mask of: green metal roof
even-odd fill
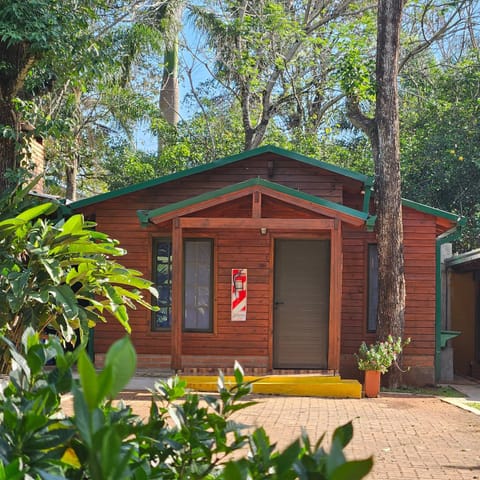
[[[153,218],[189,206],[219,197],[226,194],[236,192],[249,187],[258,185],[269,189],[275,191],[289,195],[295,198],[307,201],[316,205],[325,207],[342,213],[352,217],[357,218],[370,224],[374,217],[370,217],[368,213],[356,210],[341,204],[324,199],[272,182],[259,178],[254,178],[245,181],[193,197],[149,211],[141,210],[137,212],[140,221],[144,226]]]
[[[115,198],[183,178],[264,154],[269,153],[294,160],[332,172],[363,183],[367,193],[373,185],[373,178],[368,176],[291,151],[274,146],[267,145],[262,147],[237,154],[171,174],[98,195],[87,198],[68,204],[68,209],[73,210]],[[403,205],[424,213],[450,220],[460,225],[464,225],[466,221],[464,217],[407,199],[402,199]],[[264,180],[265,184],[275,190],[285,189],[291,195],[293,191],[299,199],[303,194],[310,201],[315,202],[318,198],[278,184]],[[356,212],[363,215],[367,214],[336,203],[330,202],[337,207],[329,207],[341,211],[338,207]],[[235,191],[236,186],[246,182],[240,184],[233,185],[217,191],[221,195],[230,191]],[[373,227],[375,218],[374,216],[368,216],[367,226]],[[197,200],[201,195],[184,201],[185,202],[196,199],[193,203],[204,199]],[[178,205],[184,202],[178,202],[175,208],[180,208],[187,205]],[[215,196],[215,192],[205,194]],[[170,205],[156,210],[172,207]],[[329,201],[320,199],[321,203]]]
[[[465,224],[466,220],[465,218],[457,214],[449,212],[416,202],[408,199],[402,198],[402,203],[403,205],[424,213],[438,217],[444,218],[451,221],[456,223],[461,226]]]
[[[273,146],[268,145],[247,151],[178,172],[136,184],[109,192],[70,203],[69,208],[74,209],[83,207],[149,188],[196,174],[204,172],[240,161],[267,153],[271,153],[294,160],[332,172],[352,179],[361,182],[366,186],[370,186],[374,183],[371,177],[355,172],[288,150]]]

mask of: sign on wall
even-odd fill
[[[232,269],[231,303],[231,321],[246,321],[247,301],[247,269]]]

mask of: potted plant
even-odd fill
[[[366,397],[373,398],[377,397],[380,390],[380,382],[381,374],[386,373],[391,366],[395,363],[404,346],[410,343],[410,339],[402,341],[400,337],[394,340],[390,334],[385,341],[379,341],[369,346],[364,342],[360,346],[359,351],[355,355],[359,369],[365,371],[365,379],[364,388]]]

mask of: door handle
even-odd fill
[[[276,301],[274,303],[275,307],[276,306],[284,304],[284,302]]]

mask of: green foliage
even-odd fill
[[[174,128],[161,119],[155,119],[152,123],[152,131],[162,138],[162,147],[159,153],[147,153],[131,148],[127,143],[122,143],[114,148],[111,155],[105,158],[103,166],[107,174],[103,179],[110,190],[119,188],[165,175],[187,168],[206,163],[242,151],[243,144],[241,126],[238,111],[227,105],[217,105],[214,100],[202,96],[203,112],[196,114],[188,121],[182,121]],[[272,137],[267,136],[269,142]]]
[[[332,435],[330,452],[325,451],[321,445],[325,436],[324,434],[316,444],[312,445],[307,435],[303,434],[301,438],[293,442],[282,452],[275,451],[263,427],[255,430],[249,439],[250,455],[246,458],[230,462],[226,466],[221,477],[227,480],[268,479],[309,479],[313,478],[321,480],[334,479],[354,480],[363,478],[370,472],[372,465],[371,459],[356,461],[347,461],[344,454],[343,450],[350,442],[353,436],[353,426],[351,422],[338,427]]]
[[[0,40],[6,45],[22,45],[33,62],[20,95],[14,101],[18,119],[30,121],[36,128],[35,134],[44,137],[47,165],[47,188],[50,193],[65,195],[66,169],[78,164],[79,191],[86,195],[140,181],[243,151],[247,129],[252,135],[252,143],[273,143],[366,173],[372,170],[367,147],[342,119],[341,90],[362,100],[362,111],[370,113],[374,96],[373,67],[376,24],[374,8],[366,1],[316,3],[301,1],[191,2],[136,2],[134,9],[130,0],[4,0],[0,9]],[[480,208],[473,187],[478,183],[477,138],[478,103],[476,94],[478,63],[475,51],[466,56],[463,49],[448,47],[449,33],[431,55],[418,55],[403,68],[400,92],[402,99],[402,155],[405,195],[421,202],[468,216],[468,228],[462,240],[462,249],[476,247],[480,233]],[[187,117],[172,131],[158,119],[158,93],[165,34],[169,26],[167,9],[183,3],[204,36],[195,39],[191,62],[183,78],[191,81],[192,91]],[[457,3],[442,6],[429,2],[411,2],[406,6],[402,44],[407,56],[457,8]],[[162,149],[157,156],[136,150],[133,133],[140,125],[147,126],[161,139]],[[446,58],[445,68],[434,67],[435,57],[442,51],[460,50],[461,60]],[[200,60],[213,76],[199,87],[196,72]],[[1,128],[4,136],[18,140],[18,133],[12,125]],[[0,61],[0,74],[17,65],[7,60]]]
[[[128,144],[123,143],[111,149],[111,154],[105,158],[102,165],[106,172],[104,180],[109,190],[113,190],[155,178],[167,173],[162,167],[162,164],[158,161],[158,157],[156,153],[147,153],[137,150],[131,148]]]
[[[82,337],[86,340],[88,329],[100,321],[106,321],[106,313],[112,315],[129,332],[127,308],[134,308],[138,305],[151,308],[143,298],[142,291],[156,293],[151,282],[141,278],[140,272],[124,267],[112,259],[125,254],[116,241],[104,234],[94,230],[95,224],[84,219],[82,215],[74,215],[67,219],[52,220],[52,216],[60,205],[52,203],[40,203],[9,217],[10,209],[0,212],[0,310],[0,330],[17,344],[25,327],[30,326],[42,332],[47,326],[54,329],[65,341],[72,341],[75,335],[74,329],[79,329]],[[13,194],[7,193],[0,197],[0,206],[9,208]],[[20,187],[21,194],[14,194],[13,198],[20,201],[26,190]]]
[[[8,170],[5,175],[9,182],[13,187],[9,189],[0,195],[0,221],[8,219],[34,206],[38,205],[38,199],[37,199],[29,193],[34,190],[40,178],[32,178],[30,172],[22,168],[15,170]]]
[[[71,192],[76,181],[84,193],[105,190],[105,184],[97,180],[101,169],[101,160],[109,155],[112,143],[127,139],[133,144],[133,131],[137,124],[156,111],[146,86],[151,84],[147,79],[154,76],[151,60],[160,49],[161,38],[146,26],[131,25],[132,16],[136,10],[132,8],[132,0],[13,0],[0,9],[0,42],[4,47],[0,56],[0,83],[6,84],[0,95],[16,113],[14,121],[3,114],[0,120],[2,136],[18,145],[16,162],[10,159],[7,165],[16,168],[27,144],[19,122],[28,122],[35,127],[35,136],[44,138],[47,174],[53,179],[45,184],[49,193],[74,196]]]
[[[58,339],[51,339],[43,344],[39,334],[28,328],[23,335],[21,344],[23,355],[18,352],[10,341],[3,337],[11,352],[12,363],[8,382],[2,380],[3,384],[0,390],[0,415],[2,419],[0,423],[0,479],[49,478],[58,478],[62,471],[61,459],[74,433],[68,422],[61,415],[61,395],[71,391],[73,380],[71,367],[73,366],[77,353],[64,353]],[[44,369],[45,364],[56,359],[56,366],[49,370]]]
[[[216,8],[215,2],[206,2],[207,8],[191,8],[198,28],[207,35],[208,53],[213,52],[212,58],[203,60],[209,71],[214,63],[214,76],[219,89],[225,88],[228,96],[240,102],[242,129],[245,150],[260,145],[274,120],[281,129],[290,133],[299,128],[303,133],[318,133],[317,129],[328,120],[327,113],[341,99],[334,65],[344,53],[340,39],[344,33],[357,31],[358,19],[366,16],[362,2],[328,2],[324,5],[301,1],[291,4],[275,1],[247,1],[240,4],[234,1],[225,1],[221,8]],[[354,39],[364,41],[365,35]],[[352,49],[352,41],[347,47]]]
[[[338,75],[341,88],[347,95],[356,99],[371,102],[375,100],[375,89],[374,82],[372,78],[372,72],[374,71],[373,58],[371,57],[364,58],[361,53],[358,47],[354,48],[350,45],[342,54],[341,60],[338,65]]]
[[[390,367],[394,364],[406,345],[410,344],[410,339],[403,340],[399,337],[394,340],[390,334],[386,340],[377,342],[369,346],[363,341],[359,349],[358,354],[354,354],[357,361],[359,370],[372,370],[379,371],[382,373],[386,373]]]
[[[13,363],[9,380],[0,392],[0,415],[3,420],[0,426],[0,479],[42,478],[47,480],[72,479],[110,480],[133,479],[210,479],[241,480],[286,479],[352,480],[364,478],[372,468],[372,459],[348,462],[343,451],[353,437],[353,427],[351,422],[337,428],[333,435],[329,452],[321,446],[324,436],[314,445],[305,434],[282,451],[277,451],[262,428],[246,434],[245,428],[231,418],[233,414],[255,403],[244,398],[252,389],[244,380],[242,368],[236,364],[235,373],[236,384],[227,390],[220,375],[218,385],[219,395],[202,397],[185,391],[185,384],[176,377],[155,385],[149,416],[144,421],[134,415],[130,407],[112,400],[127,383],[135,369],[135,353],[128,337],[116,342],[107,353],[104,370],[98,374],[83,351],[64,353],[57,338],[53,337],[41,342],[38,334],[29,329],[23,337],[21,355],[9,341]],[[74,416],[64,416],[61,411],[61,394],[73,394]],[[79,381],[74,380],[70,369],[78,358]],[[44,363],[54,357],[56,365],[45,370]],[[250,456],[239,455],[239,449],[250,448]],[[114,377],[120,371],[126,371],[119,380]]]
[[[36,55],[43,53],[48,49],[65,48],[63,43],[68,35],[76,36],[81,33],[87,19],[93,17],[95,3],[99,3],[92,0],[87,0],[82,2],[49,0],[2,0],[0,11],[0,39],[8,47],[25,42]]]
[[[113,30],[95,40],[95,48],[81,48],[59,64],[57,58],[45,60],[31,72],[30,83],[41,83],[46,75],[54,75],[55,80],[51,89],[36,96],[33,105],[25,105],[22,110],[23,116],[36,126],[36,133],[44,138],[47,179],[52,181],[47,182],[49,192],[65,195],[63,191],[58,191],[59,179],[66,185],[66,167],[77,164],[78,174],[75,179],[79,190],[86,194],[106,190],[104,161],[116,156],[119,144],[128,144],[131,150],[134,142],[134,132],[145,119],[154,117],[157,110],[154,100],[154,75],[145,71],[153,68],[137,50],[137,45],[132,43],[132,33],[127,28]],[[89,26],[93,38],[95,24]],[[139,34],[139,28],[131,28]],[[141,38],[147,35],[141,32]]]
[[[480,204],[478,190],[480,183],[480,103],[478,99],[478,90],[480,86],[480,76],[475,52],[471,52],[469,56],[455,65],[448,65],[442,68],[429,65],[424,67],[423,75],[419,76],[413,68],[405,73],[402,80],[403,93],[402,100],[402,154],[403,188],[406,197],[444,210],[456,212],[467,217],[467,226],[464,230],[459,246],[462,251],[480,246]]]

